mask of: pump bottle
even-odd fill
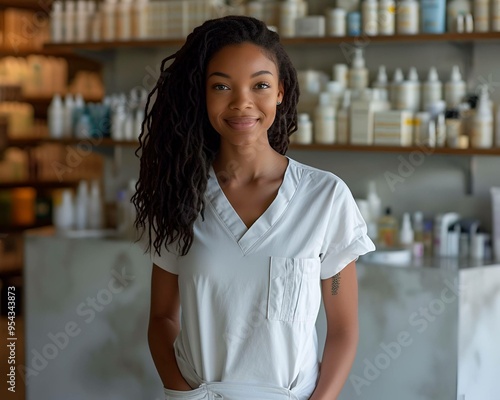
[[[462,78],[458,65],[453,65],[449,81],[445,83],[445,99],[446,105],[448,109],[455,108],[462,102],[465,96],[466,92],[466,85]]]
[[[480,94],[478,105],[473,119],[472,127],[471,144],[473,148],[489,148],[493,147],[493,115],[490,102],[487,85],[481,85]]]
[[[350,114],[351,92],[350,90],[345,90],[342,105],[337,114],[337,143],[342,144],[346,144],[350,142],[349,136],[350,128],[349,124]]]
[[[431,106],[442,100],[442,84],[439,78],[436,68],[433,65],[429,70],[428,74],[427,81],[422,83],[422,110],[428,111],[429,106]]]
[[[363,55],[363,50],[360,48],[356,48],[355,51],[354,56],[351,67],[349,71],[349,88],[356,90],[360,90],[364,89],[368,87],[368,71],[365,65],[365,61]]]

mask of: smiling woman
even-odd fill
[[[207,399],[219,396],[227,400],[274,399],[316,400],[337,398],[346,380],[354,359],[358,339],[356,258],[375,248],[366,234],[366,226],[347,186],[334,174],[304,165],[286,156],[290,135],[296,130],[298,90],[296,72],[276,35],[260,21],[249,17],[232,16],[208,21],[193,31],[180,51],[164,60],[161,77],[150,96],[140,141],[141,171],[133,201],[137,209],[136,226],[144,232],[153,263],[150,318],[148,336],[152,356],[165,388],[166,399]],[[325,306],[328,332],[320,369],[315,323],[322,299]]]
[[[210,123],[221,136],[221,140],[234,144],[249,144],[252,140],[267,143],[267,132],[274,122],[277,104],[281,102],[283,95],[283,85],[279,80],[279,74],[275,62],[259,47],[250,43],[242,43],[242,44],[227,46],[215,54],[208,64],[206,87],[207,110]],[[233,70],[232,74],[226,73]],[[241,134],[246,134],[243,138]]]

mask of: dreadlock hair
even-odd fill
[[[147,252],[153,247],[159,255],[162,247],[177,242],[179,254],[186,255],[192,245],[194,234],[194,223],[200,213],[203,219],[205,206],[203,197],[207,184],[210,166],[219,148],[221,138],[209,122],[206,104],[205,74],[208,63],[215,54],[225,46],[248,42],[261,47],[266,55],[276,64],[284,90],[282,105],[277,107],[275,121],[268,131],[269,144],[280,154],[285,154],[288,148],[290,135],[297,130],[297,105],[299,94],[296,70],[280,42],[278,34],[268,29],[264,23],[254,18],[241,16],[228,16],[206,21],[189,34],[184,45],[175,53],[162,60],[160,77],[147,99],[145,118],[142,125],[137,154],[140,159],[140,174],[132,200],[137,212],[134,225],[140,233],[139,241],[147,230]]]

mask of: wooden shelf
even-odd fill
[[[433,154],[456,155],[485,155],[500,156],[500,148],[482,149],[478,149],[470,148],[466,149],[442,148],[433,148],[422,146],[401,147],[401,146],[355,145],[348,145],[334,144],[330,145],[320,144],[310,144],[304,145],[292,143],[289,147],[290,150],[305,151],[323,151],[346,152],[399,153],[424,152]],[[64,139],[42,138],[28,138],[26,139],[12,139],[8,141],[8,146],[25,147],[30,147],[45,143],[56,143],[68,145],[77,144],[83,141],[90,140],[95,146],[110,147],[120,146],[136,148],[140,145],[138,141],[116,141],[109,138],[94,138],[84,139],[72,138]]]
[[[9,139],[7,143],[8,146],[23,147],[31,147],[46,143],[54,143],[66,145],[75,145],[84,141],[91,141],[94,146],[111,147],[119,146],[136,148],[140,145],[138,141],[116,141],[112,139],[108,138],[61,138],[63,139],[46,138],[33,138],[13,139]]]
[[[76,187],[78,184],[78,182],[66,181],[51,181],[29,180],[24,181],[0,182],[0,190],[7,189],[19,188],[24,187],[29,187],[37,189],[54,189],[72,187]]]
[[[47,12],[51,9],[52,0],[0,0],[0,9],[5,8],[20,8],[36,10],[42,10]]]
[[[46,103],[50,103],[52,99],[52,95],[23,95],[21,100],[25,102],[32,103],[41,103],[45,104]],[[84,101],[87,102],[101,102],[103,98],[101,96],[95,97],[84,96]],[[61,97],[65,95],[65,93],[60,93]]]
[[[355,145],[347,145],[333,144],[331,145],[315,144],[302,145],[298,144],[291,144],[289,148],[290,150],[315,151],[326,151],[349,152],[368,152],[375,153],[379,152],[384,153],[401,153],[424,152],[428,154],[459,155],[485,155],[500,156],[500,148],[482,149],[478,149],[470,148],[466,149],[442,148],[432,148],[424,146],[419,146],[403,147],[399,146]]]
[[[0,235],[3,234],[9,234],[22,232],[26,230],[39,228],[44,227],[51,226],[51,223],[34,223],[36,224],[26,225],[0,225]]]
[[[381,43],[435,42],[462,42],[485,41],[500,40],[500,32],[474,32],[472,33],[455,33],[433,34],[403,35],[375,36],[362,36],[354,37],[350,36],[342,37],[327,37],[307,38],[303,37],[291,38],[283,38],[281,42],[285,45],[337,44],[345,43],[352,44]],[[89,50],[93,51],[108,50],[123,48],[145,48],[168,47],[179,47],[183,45],[185,39],[150,39],[146,40],[97,42],[59,43],[46,43],[44,48],[50,51],[56,51]]]

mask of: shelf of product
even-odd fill
[[[290,143],[289,150],[306,151],[324,151],[355,152],[361,152],[402,153],[423,152],[427,154],[455,155],[459,156],[482,155],[500,156],[500,148],[476,149],[470,148],[464,149],[444,147],[413,146],[362,145],[340,144],[324,144],[314,143],[308,144]],[[77,145],[86,139],[71,138],[63,138],[59,139],[46,137],[14,139],[8,141],[8,145],[21,148],[32,147],[45,143],[69,145]],[[87,139],[92,142],[95,147],[111,147],[120,146],[133,148],[137,148],[140,143],[136,140],[114,140],[110,138],[99,138],[96,137]]]
[[[354,44],[362,45],[368,43],[373,44],[382,43],[407,43],[442,42],[465,43],[480,41],[496,41],[500,40],[500,32],[473,32],[469,33],[420,34],[412,35],[385,35],[370,36],[364,35],[360,36],[318,37],[303,37],[283,38],[282,42],[285,46],[302,45],[325,45]],[[146,48],[169,47],[181,47],[184,42],[184,39],[146,39],[140,40],[85,42],[57,43],[49,42],[44,45],[44,50],[56,52],[65,52],[77,50],[99,51],[104,50],[114,50],[122,48]]]
[[[37,0],[0,0],[0,9],[12,7],[13,8],[20,8],[40,11],[41,10],[49,10],[51,5],[53,1],[51,0],[41,0],[43,1]]]

